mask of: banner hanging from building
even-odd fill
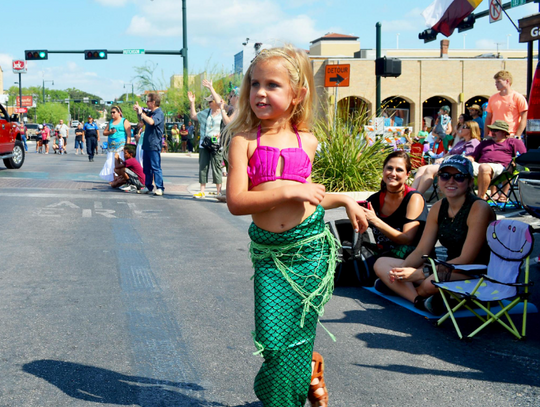
[[[428,27],[449,37],[460,23],[475,10],[482,1],[483,0],[436,0],[426,8],[422,13]]]

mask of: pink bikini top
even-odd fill
[[[249,161],[247,171],[251,184],[250,189],[264,182],[273,181],[280,179],[289,180],[306,183],[308,178],[311,174],[312,165],[309,157],[306,152],[302,149],[301,139],[296,128],[294,128],[298,141],[299,148],[287,148],[280,150],[275,147],[260,145],[261,129],[259,125],[257,136],[257,147]],[[281,176],[276,176],[276,172],[280,157],[283,157],[283,170]]]

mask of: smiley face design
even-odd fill
[[[529,225],[519,221],[505,219],[493,222],[489,226],[487,232],[487,241],[492,251],[504,260],[519,260],[528,256],[532,249],[533,241]]]

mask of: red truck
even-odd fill
[[[25,159],[25,152],[18,120],[18,115],[14,114],[10,117],[2,104],[0,104],[0,159],[3,159],[4,165],[10,169],[17,169],[22,167]]]

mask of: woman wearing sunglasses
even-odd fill
[[[481,132],[477,122],[471,120],[464,123],[460,129],[460,135],[461,139],[450,151],[446,156],[459,155],[470,155],[480,143],[480,136]],[[423,166],[418,169],[413,182],[412,187],[422,194],[426,192],[432,184],[435,176],[439,170],[439,165],[444,158],[436,160],[434,164]]]
[[[380,258],[375,264],[375,271],[380,280],[377,288],[389,288],[394,292],[414,303],[415,307],[438,314],[440,306],[436,308],[438,289],[431,283],[434,277],[424,270],[422,256],[433,252],[437,240],[447,249],[447,262],[451,264],[488,264],[490,252],[486,242],[486,231],[489,223],[496,219],[494,212],[487,203],[472,193],[473,181],[473,170],[471,162],[465,157],[457,155],[445,158],[438,169],[439,185],[446,197],[434,204],[429,213],[423,234],[415,250],[403,261],[392,258]],[[442,266],[438,273],[439,281],[463,280],[470,277]]]

